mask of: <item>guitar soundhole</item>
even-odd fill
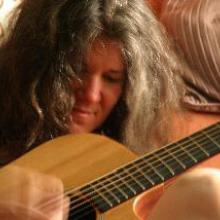
[[[91,203],[88,202],[78,197],[72,197],[70,201],[70,207],[69,216],[68,220],[96,220],[96,212],[94,208]]]

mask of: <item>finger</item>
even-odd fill
[[[36,198],[35,203],[36,204],[32,204],[32,207],[35,207],[38,211],[42,213],[46,213],[46,215],[49,219],[54,220],[62,220],[64,215],[67,215],[68,201],[64,196],[64,189],[62,181],[58,178],[47,175],[44,175],[44,178],[40,178],[37,182],[35,186],[35,196],[37,196],[38,200]],[[43,194],[44,198],[42,199],[41,200],[40,196],[42,197]],[[64,207],[66,208],[64,211]]]
[[[70,198],[68,197],[64,197],[63,208],[63,218],[61,219],[66,220],[67,220],[69,215],[70,207]]]

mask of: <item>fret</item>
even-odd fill
[[[147,188],[145,186],[141,184],[142,183],[138,181],[132,174],[132,173],[133,172],[129,173],[126,166],[124,169],[124,170],[129,176],[136,184],[135,185],[137,184],[142,190],[145,190]],[[139,175],[140,176],[143,176],[141,175],[140,174],[139,172]]]
[[[127,200],[129,198],[127,194],[121,189],[121,186],[123,186],[122,182],[113,174],[115,173],[111,174],[108,176],[108,180],[106,177],[106,181],[108,185],[110,182],[113,186],[113,188],[111,190],[113,193],[119,197],[119,199],[123,201],[123,200]]]
[[[217,141],[216,144],[213,140],[216,136],[219,137],[219,129],[217,129],[219,124],[220,123],[218,123],[214,125],[204,129],[199,132],[192,135],[192,137],[194,137],[199,140],[198,141],[204,150],[206,150],[209,154],[211,156],[219,151],[219,147],[217,146],[216,145]],[[214,138],[213,136],[214,134]]]
[[[136,192],[132,191],[127,184],[120,180],[124,178],[119,177],[116,170],[116,172],[112,173],[105,178],[107,178],[113,182],[118,184],[117,185],[117,186],[111,189],[113,193],[119,197],[121,201],[121,203],[128,200],[128,199],[133,197],[134,196]],[[102,205],[102,201],[101,203],[100,201],[98,205],[97,202],[95,204],[99,211],[102,213],[110,209],[112,207],[104,206]],[[118,204],[114,204],[115,206]]]
[[[188,148],[190,149],[185,148],[185,152],[188,152],[188,154],[190,157],[194,162],[195,163],[199,162],[198,161],[197,158],[194,157],[192,153],[193,151],[193,149]],[[197,151],[196,152],[197,154]]]
[[[94,219],[96,215],[95,214],[94,206],[93,206],[92,202],[88,199],[81,197],[81,195],[76,195],[75,193],[73,193],[68,194],[68,195],[70,199],[69,216],[68,220],[69,219],[82,219],[85,215],[85,213],[89,213],[89,216],[92,218],[90,219]],[[78,193],[77,191],[76,193]]]
[[[157,169],[158,168],[155,168],[153,164],[152,164],[149,160],[147,164],[149,164],[152,169],[158,176],[161,180],[163,183],[165,179],[160,173]]]
[[[122,177],[120,178],[124,178],[124,179],[127,184],[127,186],[129,186],[131,190],[134,190],[132,191],[136,194],[135,195],[139,192],[143,191],[142,187],[138,184],[137,184],[136,180],[131,177],[131,176],[126,173],[125,169],[122,168],[117,171],[119,171],[118,174]]]
[[[215,143],[216,146],[220,149],[219,143],[215,141],[217,140],[213,139],[214,138],[210,136],[207,132],[202,132],[205,133],[206,136],[214,143]]]
[[[209,152],[208,152],[201,146],[202,145],[197,143],[197,145],[202,152],[207,156],[205,157],[209,157],[210,156]],[[195,141],[195,143],[196,143],[196,142]]]
[[[113,207],[114,203],[112,200],[112,197],[108,195],[108,193],[101,191],[104,189],[100,188],[98,187],[100,187],[97,183],[99,182],[97,181],[91,184],[90,185],[91,189],[99,195],[106,201],[104,202],[107,202],[110,207]]]
[[[105,178],[103,178],[101,179],[94,184],[99,184],[95,186],[99,189],[101,188],[103,190],[100,192],[114,204],[118,204],[120,203],[120,199],[113,193],[112,186],[111,182],[107,181],[107,179]],[[110,187],[112,188],[107,188]],[[104,193],[103,191],[104,189]]]
[[[203,148],[201,145],[202,144],[199,144],[197,140],[192,136],[188,138],[196,145],[198,149],[195,149],[199,151],[200,150],[208,157],[211,155],[204,149]]]
[[[144,185],[144,189],[152,187],[152,186],[156,184],[144,173],[142,169],[143,165],[143,164],[139,162],[142,162],[138,160],[137,162],[139,163],[133,163],[129,165],[126,167],[129,171],[130,172],[135,174],[135,178],[137,178],[140,183]]]
[[[121,173],[118,169],[116,173],[115,171],[115,175],[120,179],[124,181],[121,182],[123,183],[122,188],[123,186],[122,190],[124,188],[125,189],[125,193],[127,193],[128,197],[130,197],[135,195],[138,193],[127,183],[129,182],[125,182],[125,179],[120,177],[122,177],[121,174]]]
[[[101,194],[90,185],[92,184],[89,184],[84,187],[80,189],[80,190],[85,197],[100,210],[107,210],[113,207],[113,204],[106,197]],[[93,184],[95,183],[94,181]]]
[[[219,129],[219,128],[217,129],[219,130],[215,131],[215,135],[213,137],[213,132],[210,134],[209,135],[212,139],[212,141],[213,139],[216,145],[216,149],[215,149],[217,153],[219,151],[220,147],[220,137],[219,132],[220,134]],[[220,127],[220,123],[217,123],[216,126],[217,127]]]
[[[210,156],[214,155],[219,152],[219,148],[214,144],[216,143],[211,142],[207,144],[202,147],[204,148],[208,151],[209,151]]]
[[[211,136],[205,131],[200,132],[203,133],[206,138],[206,141],[204,141],[200,144],[202,144],[204,149],[208,151],[210,155],[211,156],[217,153],[218,151],[219,153],[219,148],[218,143],[216,146],[216,141],[213,141],[213,136],[211,139]]]
[[[146,174],[150,172],[149,171],[146,166],[145,166],[141,168],[143,173],[144,173],[144,175],[148,182],[150,182],[151,186],[152,186],[156,185],[156,181],[155,183],[153,179],[149,177],[150,176]]]
[[[148,163],[145,162],[149,162],[148,161],[146,157],[145,160],[143,158],[142,163],[146,165],[142,166],[142,168],[141,168],[145,174],[146,178],[147,176],[148,181],[150,181],[152,185],[153,186],[158,185],[156,184],[161,183],[161,179],[155,172],[151,167],[149,167]]]
[[[220,128],[219,130],[220,126],[220,120],[218,123],[214,124],[213,125],[202,130],[197,133],[207,132],[210,133],[211,131],[212,134],[215,133],[215,135],[219,136],[219,134]]]
[[[190,150],[191,150],[193,146],[191,143],[189,146],[185,146],[180,145],[180,149],[181,147],[182,151],[186,152],[184,153],[187,154],[189,158],[193,161],[194,164],[197,163],[197,159],[195,158],[194,157],[189,151]],[[188,150],[187,151],[187,147],[190,149]]]
[[[175,147],[174,152],[170,151],[173,149],[163,148],[171,157],[171,159],[175,159],[173,160],[175,161],[171,160],[174,162],[176,162],[174,165],[174,170],[180,170],[178,169],[184,170],[186,169],[186,165],[183,163],[182,162],[182,161],[178,159],[178,157],[174,154],[177,148],[178,150],[178,154],[181,149],[178,149],[177,146],[178,145],[172,145]],[[172,146],[171,144],[170,146]],[[178,166],[179,164],[179,168]]]
[[[196,158],[196,163],[198,163],[198,162],[203,160],[209,157],[211,155],[207,152],[208,153],[203,152],[207,150],[203,149],[202,144],[207,144],[203,142],[204,143],[200,143],[198,140],[196,144],[196,140],[194,140],[195,145],[192,146],[194,147],[187,147],[189,148],[185,150],[188,150],[193,157]]]
[[[146,179],[150,182],[152,186],[156,185],[156,184],[148,175],[144,175]]]
[[[166,168],[173,177],[175,174],[175,173],[171,166],[168,165],[170,164],[168,164],[162,159],[160,157],[162,156],[163,159],[163,156],[160,154],[161,155],[154,154],[153,153],[153,157],[154,157],[158,160],[159,160],[161,164],[165,167],[166,167]],[[161,152],[157,153],[159,154],[159,153]]]

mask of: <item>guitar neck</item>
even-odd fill
[[[138,159],[124,166],[119,168],[108,174],[86,185],[79,189],[80,194],[85,198],[98,210],[102,213],[107,211],[141,193],[181,173],[195,165],[219,153],[220,151],[220,124],[219,122],[215,124],[175,143],[170,144]]]

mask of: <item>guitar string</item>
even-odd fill
[[[84,202],[81,204],[82,205],[86,202]],[[111,183],[110,183],[111,185],[113,184]],[[82,201],[81,198],[80,201]],[[76,208],[74,207],[73,207],[74,209]],[[78,205],[79,207],[79,204],[77,204]],[[74,202],[76,202],[75,200]],[[119,179],[119,181],[120,181],[120,180]],[[72,208],[72,207],[71,206],[71,208]]]
[[[76,210],[76,213],[75,211],[74,215],[78,213],[81,213],[82,211],[87,209],[89,207],[83,207],[83,208]],[[146,181],[147,180],[142,176],[144,175],[140,174],[139,177],[143,177],[142,179]],[[133,186],[137,186],[136,182],[135,184],[134,182]],[[102,199],[99,201],[104,201]],[[141,180],[138,181],[141,182]],[[124,183],[121,184],[124,185]],[[75,209],[74,206],[73,209]],[[91,201],[93,198],[92,196],[92,198]],[[83,205],[82,203],[81,206]],[[98,197],[100,197],[99,195]],[[98,207],[100,207],[99,205]],[[131,186],[132,188],[132,185]],[[116,195],[117,197],[117,194]],[[98,204],[98,201],[97,202]],[[85,203],[84,204],[85,206]]]
[[[86,216],[87,214],[87,213],[91,212],[88,210],[89,206],[91,210],[91,205],[90,203],[88,208],[88,206],[85,206],[85,204],[86,203],[81,204],[84,205],[84,207],[81,208],[75,211],[75,214],[74,212],[73,215],[76,215],[77,213],[81,216],[83,210]],[[71,213],[69,214],[72,215],[73,214]],[[88,205],[87,203],[86,205]],[[101,206],[100,207],[101,209]]]
[[[160,160],[161,159],[167,158],[171,156],[170,155],[167,157],[166,158],[167,155],[167,152],[161,152],[163,151],[159,152],[155,152],[161,154],[166,154],[165,156],[165,157],[161,157],[161,155],[158,156],[160,156]],[[178,151],[174,151],[170,153],[172,155],[171,153],[178,153],[179,151],[183,152],[183,150],[181,149],[176,150]],[[151,157],[148,159],[153,160],[154,163],[155,160],[156,159]],[[150,162],[145,160],[141,162],[145,162],[143,163],[148,162]],[[161,162],[159,160],[155,161],[158,163],[158,161]],[[162,148],[158,150],[164,150]],[[190,148],[190,150],[193,150],[193,148]],[[139,165],[141,165],[140,162]],[[175,147],[177,146],[172,146]],[[182,155],[177,155],[180,156]],[[192,142],[191,140],[190,142]],[[178,145],[177,147],[179,147]],[[186,145],[185,147],[187,147]],[[170,149],[172,149],[171,147]],[[173,149],[175,149],[174,147]],[[149,156],[151,156],[150,154]],[[95,186],[94,184],[93,186]],[[185,153],[184,154],[185,156]],[[69,191],[68,192],[69,194]]]
[[[113,185],[113,183],[122,182],[121,186],[122,185],[124,185],[123,180],[124,179],[128,178],[130,175],[128,174],[127,176],[123,176],[123,178],[121,179],[119,179],[114,182],[108,182],[111,180],[107,179],[107,184],[109,185]],[[71,189],[67,191],[66,190],[66,195],[74,192],[74,191],[78,193],[79,196],[83,195],[81,194],[83,193],[76,190],[78,189]],[[71,207],[71,209],[75,209],[80,206],[86,203],[84,200],[84,202],[80,204],[76,204],[78,205],[74,207]],[[110,190],[108,187],[107,191],[105,188],[107,187],[106,185],[102,187],[107,192],[100,192],[103,193],[107,193],[109,194],[108,190]],[[76,203],[77,201],[82,201],[82,198],[73,201],[71,201],[70,206],[71,204],[72,203]],[[181,150],[174,151],[171,153],[176,153],[180,151],[185,155],[185,153]],[[167,158],[170,158],[172,163],[173,159],[169,156],[167,157],[163,157],[159,159]],[[199,146],[192,148],[189,149],[192,150],[198,148],[202,148]],[[165,153],[163,152],[158,152],[163,149],[161,148],[155,153]],[[176,146],[175,145],[170,147],[171,149],[175,149]],[[185,144],[189,142],[191,140],[186,140],[185,139]],[[92,187],[94,187],[94,188],[98,185],[100,185],[100,183],[98,183]],[[189,147],[191,146],[189,144],[188,146],[184,146],[184,148]],[[147,158],[151,160],[153,159],[153,162],[155,162],[154,159],[152,158]],[[141,161],[145,163],[150,161],[145,160],[147,161]],[[137,172],[138,174],[141,172],[137,170],[136,174]],[[152,167],[153,166],[155,163],[151,163]],[[152,168],[151,169],[149,172],[152,173]],[[202,138],[205,139],[207,142],[207,138]],[[117,187],[118,186],[113,186],[113,188]],[[198,134],[196,138],[199,138]],[[149,165],[145,164],[146,165],[150,168]],[[106,182],[102,182],[103,185]],[[77,194],[74,194],[74,196],[77,196]],[[96,198],[94,197],[93,197],[91,198],[94,199]],[[94,191],[90,192],[93,193],[94,193]],[[157,163],[161,161],[159,161],[156,162]],[[101,197],[99,196],[95,196],[97,197]],[[182,145],[184,142],[184,140],[182,144],[181,142]],[[180,147],[178,146],[177,146],[178,148]],[[129,172],[129,170],[126,171]],[[145,174],[148,175],[148,173]],[[156,155],[159,156],[161,155]],[[177,155],[180,156],[182,155]],[[161,167],[161,162],[160,165]],[[142,176],[144,175],[139,175]],[[86,195],[89,196],[91,195]],[[214,132],[216,132],[215,130]],[[149,156],[151,156],[150,154]],[[139,163],[138,165],[140,165]],[[132,166],[131,168],[133,168]],[[157,168],[156,166],[155,168]],[[135,176],[135,173],[134,174]]]
[[[89,208],[87,207],[83,207],[83,208],[76,210],[76,211],[73,215],[76,215],[77,213],[81,214],[78,216],[81,220],[82,217],[87,215],[88,214],[92,212],[92,210],[90,211],[91,210],[87,210],[87,211],[82,213],[82,211],[86,210],[87,209]],[[73,214],[69,215],[71,216]],[[76,218],[74,219],[79,219],[77,218]],[[143,176],[142,174],[141,176]]]
[[[74,191],[79,193],[79,197],[80,196],[82,192],[77,191],[77,189],[72,189],[74,190],[71,189],[67,191],[68,195],[71,191],[74,192]],[[128,176],[124,176],[124,178],[122,179],[118,179],[116,182],[120,181],[127,178],[129,175]],[[108,183],[109,185],[112,185],[112,182],[109,184],[109,180]],[[80,198],[79,200],[81,201],[83,199]],[[75,202],[76,202],[76,200],[72,201]],[[146,176],[148,174],[147,172]],[[97,186],[99,184],[98,182]],[[76,195],[75,193],[74,197]],[[153,158],[148,158],[151,159]],[[172,157],[171,159],[173,160]],[[196,138],[198,138],[197,136]],[[197,146],[196,148],[198,148]],[[190,150],[192,150],[191,148]],[[94,186],[95,188],[95,185]]]

